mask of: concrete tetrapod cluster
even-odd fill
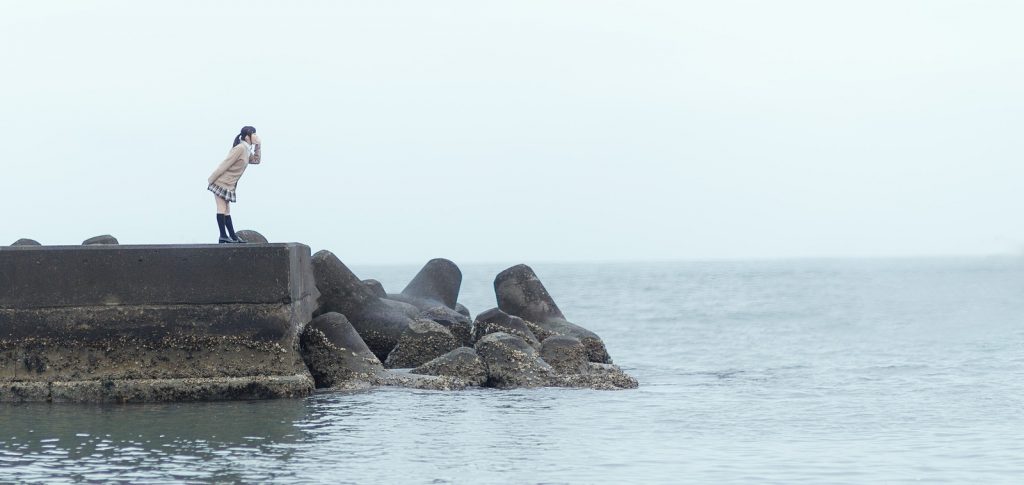
[[[613,365],[602,340],[595,333],[566,320],[532,269],[522,264],[499,273],[494,283],[498,307],[482,312],[472,321],[468,310],[457,302],[463,274],[453,262],[445,259],[431,259],[399,294],[389,294],[377,280],[361,280],[330,251],[320,251],[312,256],[314,278],[320,294],[318,316],[302,334],[303,355],[318,387],[348,388],[369,385],[411,385],[416,387],[449,389],[470,386],[506,388],[551,386],[620,389],[637,387],[637,381]],[[388,370],[411,368],[408,372]]]

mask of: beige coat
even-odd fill
[[[244,141],[232,148],[224,160],[209,177],[208,182],[229,190],[234,191],[240,178],[249,164],[259,164],[261,160],[261,153],[260,144],[256,144],[252,153],[250,153],[250,145]]]

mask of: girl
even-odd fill
[[[236,196],[235,192],[238,181],[249,164],[259,164],[261,160],[261,140],[255,133],[255,127],[245,125],[234,139],[233,146],[224,160],[208,179],[208,188],[215,196],[217,208],[217,220],[220,232],[219,243],[242,243],[246,242],[236,236],[230,214],[230,203],[236,202]]]

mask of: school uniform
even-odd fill
[[[260,144],[255,144],[254,148],[248,143],[243,140],[229,151],[227,156],[215,170],[208,179],[208,190],[228,202],[236,202],[237,198],[236,193],[237,183],[249,164],[259,164],[261,160],[261,153]]]

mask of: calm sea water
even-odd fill
[[[0,405],[0,481],[200,481],[386,483],[511,483],[944,482],[1021,483],[1024,474],[1024,261],[1015,259],[960,259],[952,260],[862,260],[585,265],[533,265],[569,319],[600,333],[614,360],[640,380],[640,389],[619,392],[555,389],[500,391],[432,392],[395,389],[319,394],[300,400],[154,405]],[[491,280],[504,266],[464,266],[463,302],[475,313],[495,305]],[[380,279],[389,291],[400,291],[418,267],[355,267],[360,277]]]

